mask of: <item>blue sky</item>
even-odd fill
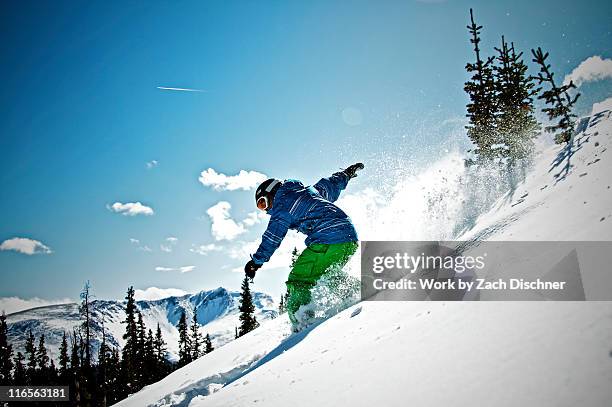
[[[53,252],[29,255],[10,250],[0,251],[0,297],[76,298],[85,280],[90,280],[98,298],[121,298],[127,287],[172,287],[190,291],[221,286],[238,290],[241,275],[230,271],[248,260],[228,257],[243,242],[255,241],[264,229],[265,219],[252,226],[244,224],[245,232],[230,240],[215,240],[207,210],[221,202],[230,202],[232,218],[239,223],[254,211],[253,190],[217,191],[198,182],[200,172],[209,168],[231,176],[243,169],[281,178],[299,178],[308,184],[356,160],[364,161],[373,175],[384,176],[382,161],[392,155],[423,163],[447,144],[466,146],[460,131],[466,103],[464,65],[472,56],[466,28],[472,6],[478,22],[484,26],[483,48],[490,51],[502,33],[522,50],[540,46],[551,52],[550,61],[560,79],[593,54],[611,58],[612,7],[609,2],[370,1],[90,2],[12,2],[2,2],[0,17],[2,92],[0,96],[0,242],[17,237],[35,239]],[[610,95],[610,80],[583,84],[579,111]],[[262,271],[256,289],[280,292],[287,270]],[[155,211],[153,215],[124,216],[108,209],[114,203],[140,202]],[[203,256],[188,249],[211,244],[220,249]],[[201,89],[205,92],[160,91],[159,86]],[[193,266],[189,272],[155,270]],[[354,185],[363,188],[366,177]]]

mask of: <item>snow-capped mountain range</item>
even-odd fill
[[[178,336],[177,325],[181,314],[184,310],[190,322],[195,312],[202,335],[210,334],[213,345],[217,348],[234,339],[235,327],[239,325],[239,293],[221,288],[180,296],[174,296],[157,300],[145,300],[137,301],[138,308],[142,314],[145,325],[154,331],[159,323],[171,359],[176,359],[178,352]],[[7,317],[9,340],[14,346],[15,351],[23,351],[27,332],[31,329],[37,339],[44,332],[46,344],[53,358],[57,357],[64,332],[71,334],[73,330],[81,324],[78,304],[71,303],[35,308],[11,314]],[[103,332],[109,345],[121,348],[124,344],[122,337],[125,331],[125,326],[122,322],[125,318],[125,302],[113,300],[93,300],[91,306],[94,356],[96,356],[101,342]],[[251,292],[256,309],[256,318],[261,322],[275,317],[278,313],[273,299],[267,294],[259,292]]]

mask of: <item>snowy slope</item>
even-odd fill
[[[291,336],[285,316],[266,322],[259,329],[203,357],[118,404],[122,406],[343,406],[448,406],[500,405],[575,406],[605,406],[612,400],[612,302],[365,302],[355,305],[309,330]],[[525,180],[513,193],[501,195],[490,209],[478,216],[473,227],[462,232],[460,239],[515,240],[612,240],[612,161],[608,156],[612,141],[611,99],[597,106],[576,136],[568,172],[557,159],[563,150],[560,146],[548,146],[543,149]],[[344,206],[358,201],[361,205],[350,208],[363,239],[409,239],[448,238],[457,225],[453,217],[461,215],[461,162],[452,154],[423,173],[391,189],[386,203],[369,193],[344,199]],[[440,176],[440,167],[457,171]],[[421,190],[424,202],[413,198]],[[415,232],[419,221],[425,226]],[[406,211],[402,204],[411,206],[412,211]],[[358,260],[352,260],[352,273]]]
[[[575,136],[568,167],[568,160],[563,150],[556,145],[549,146],[542,151],[535,164],[534,170],[526,177],[525,181],[512,195],[506,194],[493,209],[482,216],[477,221],[478,227],[460,236],[458,240],[467,240],[473,238],[492,240],[592,240],[612,240],[612,167],[610,135],[612,131],[612,97],[604,102],[595,105],[591,116],[582,119],[582,130]]]
[[[200,325],[200,331],[203,335],[210,334],[214,346],[219,347],[234,339],[234,328],[239,325],[238,310],[240,293],[229,291],[223,288],[199,292],[199,293],[148,301],[137,301],[137,305],[142,314],[145,325],[154,331],[159,323],[164,338],[168,345],[169,357],[176,360],[178,352],[178,333],[176,326],[183,310],[190,321],[193,317],[194,309],[197,313],[197,320]],[[52,356],[57,357],[64,331],[68,334],[81,323],[77,304],[65,304],[36,308],[11,314],[7,318],[10,342],[16,345],[16,350],[23,351],[26,334],[30,328],[36,337],[44,332],[46,344]],[[91,303],[92,315],[94,356],[96,355],[102,338],[103,327],[107,341],[112,346],[121,348],[124,344],[122,337],[125,331],[125,325],[121,321],[125,319],[125,304],[119,301],[95,300]],[[277,316],[276,307],[271,297],[266,294],[257,292],[253,294],[256,310],[256,317],[260,322]]]

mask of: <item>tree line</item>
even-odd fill
[[[201,336],[195,310],[190,324],[184,310],[181,314],[177,328],[179,332],[179,360],[173,363],[168,357],[167,346],[158,322],[155,332],[145,326],[142,315],[137,306],[133,287],[128,288],[126,297],[125,318],[122,322],[125,326],[123,337],[125,344],[122,349],[109,344],[103,329],[97,360],[93,360],[92,336],[91,287],[86,283],[80,296],[81,300],[79,308],[81,324],[70,333],[64,333],[60,347],[57,363],[49,356],[44,333],[36,338],[30,329],[26,336],[24,352],[13,353],[13,347],[8,340],[8,328],[4,311],[0,316],[0,385],[55,385],[70,386],[70,406],[105,406],[113,404],[140,390],[145,386],[158,381],[179,368],[214,350],[210,335]],[[240,336],[244,335],[259,326],[254,315],[255,310],[248,282],[245,278],[240,301]],[[40,405],[50,406],[54,403],[45,402]]]
[[[556,82],[550,65],[546,60],[549,54],[543,52],[540,47],[531,50],[533,61],[540,69],[536,77],[527,73],[528,67],[524,60],[522,52],[518,52],[513,42],[508,42],[502,34],[499,47],[494,47],[495,55],[485,56],[480,46],[482,26],[475,22],[473,12],[470,8],[470,23],[467,27],[475,56],[475,60],[466,64],[466,70],[471,76],[465,83],[464,89],[470,100],[466,107],[469,122],[466,127],[468,136],[475,146],[473,151],[474,157],[467,161],[468,165],[490,162],[506,162],[510,164],[529,157],[533,151],[535,138],[540,134],[541,126],[535,116],[534,99],[542,99],[546,105],[541,109],[552,123],[544,129],[552,133],[557,144],[570,143],[575,127],[575,116],[571,111],[580,94],[573,96],[568,92],[576,87],[571,81],[567,84],[561,86]]]

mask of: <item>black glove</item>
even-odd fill
[[[344,173],[351,179],[357,176],[357,171],[360,170],[364,168],[364,164],[362,163],[357,163],[350,166],[343,170]]]
[[[251,279],[251,282],[254,278],[256,273],[256,271],[262,266],[257,264],[252,260],[251,260],[245,265],[244,269],[246,276]]]

